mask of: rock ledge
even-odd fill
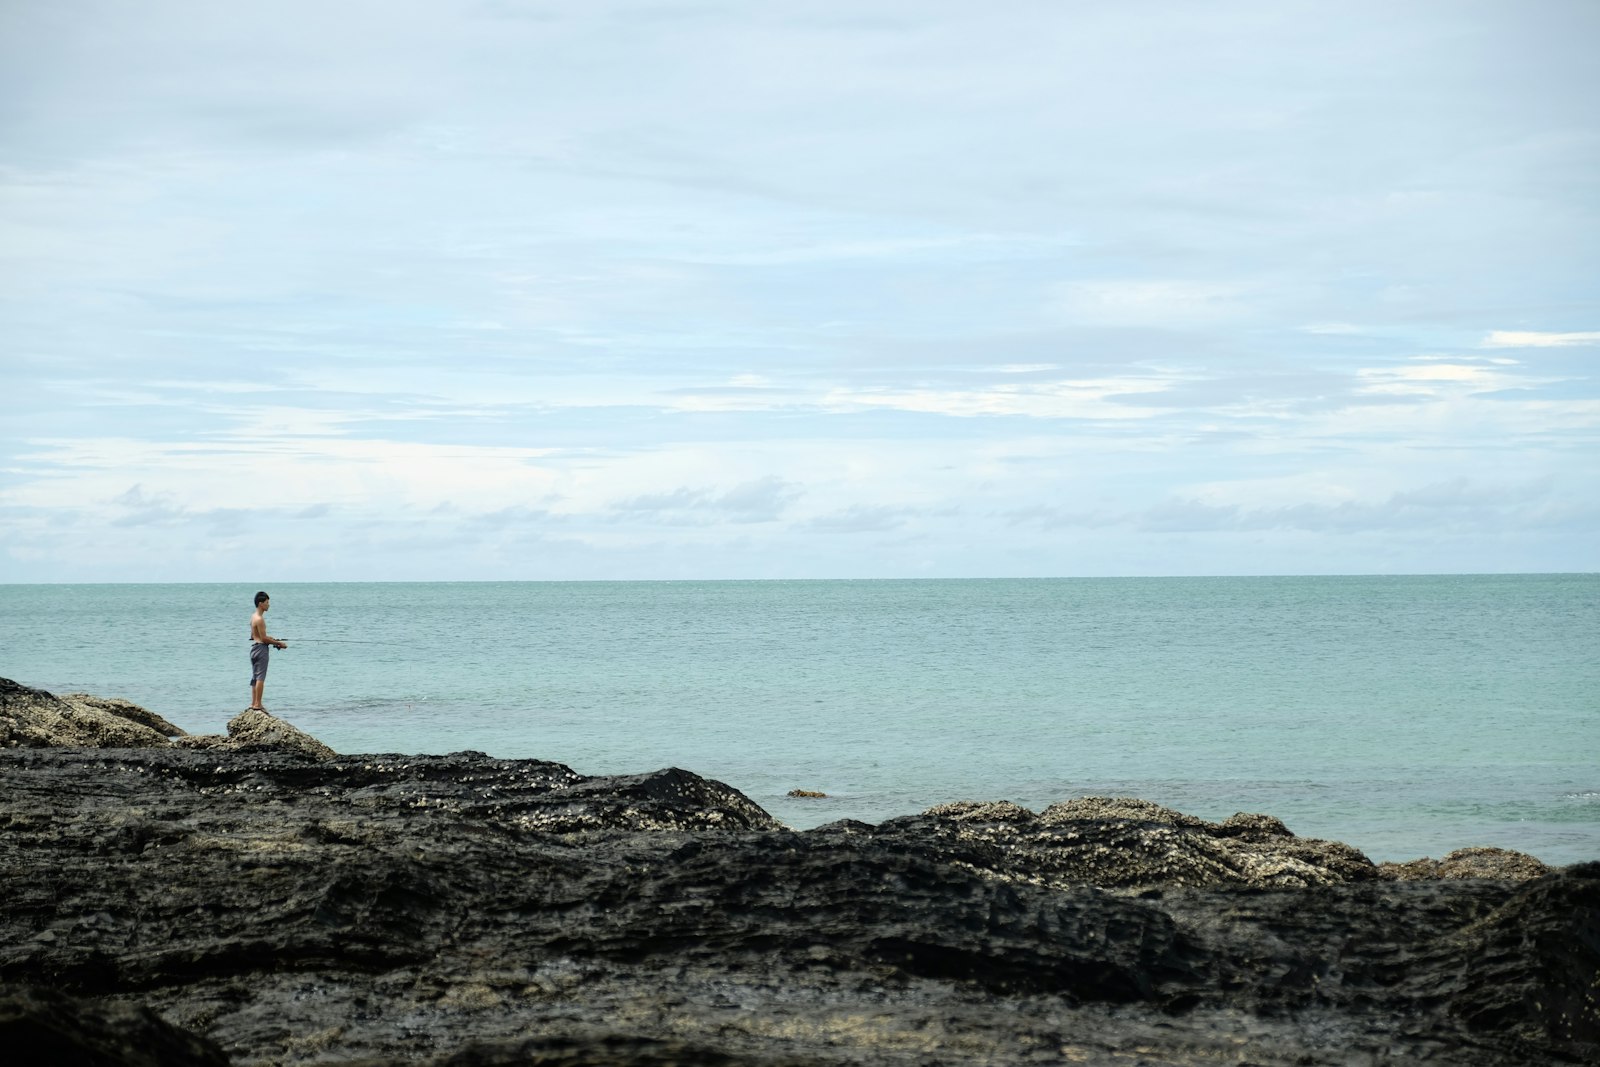
[[[398,1063],[493,1067],[527,1064],[1014,1065],[1057,1062],[1199,1064],[1334,1064],[1420,1061],[1487,1066],[1600,1061],[1600,1021],[1591,986],[1600,968],[1600,862],[1551,871],[1519,855],[1471,849],[1389,871],[1341,843],[1300,839],[1269,815],[1239,815],[1217,824],[1131,798],[1077,798],[1036,813],[1004,801],[952,803],[874,826],[846,821],[797,834],[734,789],[677,768],[613,778],[584,776],[561,764],[464,752],[440,756],[346,755],[306,748],[275,721],[237,720],[225,744],[208,748],[107,707],[0,688],[0,893],[0,1043],[23,1060],[167,1065]],[[98,724],[105,739],[125,736],[84,707],[161,735],[163,745],[91,747],[43,741]]]

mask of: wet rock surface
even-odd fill
[[[912,1065],[1088,1062],[1309,1064],[1594,1062],[1600,1055],[1600,863],[1552,871],[1496,857],[1495,875],[1392,876],[1346,845],[1300,839],[1267,815],[1211,823],[1137,800],[1084,798],[1035,813],[1007,802],[951,804],[873,826],[847,821],[800,833],[783,828],[736,790],[682,770],[588,778],[560,764],[480,755],[320,757],[286,749],[214,750],[167,747],[106,749],[29,747],[0,751],[0,1041],[16,1019],[80,1017],[97,1042],[123,1031],[186,1043],[183,1062],[279,1063]]]

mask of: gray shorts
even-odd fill
[[[264,679],[267,673],[270,646],[266,644],[253,642],[250,651],[250,658],[252,671],[251,678],[252,685]]]

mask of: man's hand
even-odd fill
[[[274,645],[279,649],[285,649],[287,646],[287,642],[282,640],[277,640]]]

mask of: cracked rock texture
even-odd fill
[[[950,804],[874,826],[845,821],[802,833],[785,829],[736,790],[678,769],[622,777],[587,777],[557,763],[483,756],[317,756],[291,748],[198,749],[167,747],[12,747],[0,754],[0,1049],[46,1048],[39,1062],[145,1063],[156,1046],[167,1064],[266,1063],[914,1065],[1063,1063],[1470,1064],[1584,1063],[1600,1060],[1600,863],[1553,871],[1513,853],[1376,867],[1347,845],[1298,838],[1272,817],[1248,814],[1215,824],[1137,800],[1084,798],[1036,813],[1006,802]],[[98,1060],[58,1056],[65,1040],[98,1050]]]

